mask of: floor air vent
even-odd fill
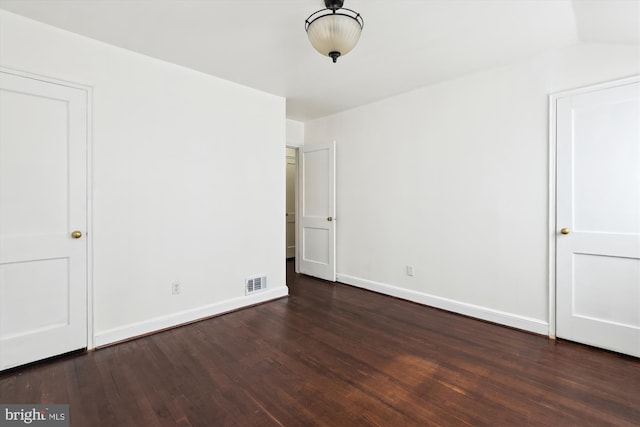
[[[250,277],[246,279],[246,295],[247,295],[264,290],[267,286],[267,276],[256,276],[254,277]]]

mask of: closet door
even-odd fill
[[[557,102],[557,232],[556,236],[557,262],[557,336],[568,339],[640,357],[640,105],[639,101],[640,83],[636,82],[559,98]]]
[[[87,246],[86,242],[87,212],[87,91],[3,72],[0,76],[0,369],[5,369],[82,348],[87,347]]]

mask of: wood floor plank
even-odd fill
[[[70,403],[72,426],[182,426],[439,426],[640,426],[640,360],[574,343],[531,334],[339,284],[334,284],[295,274],[291,261],[287,266],[289,297],[84,354],[73,354],[0,374],[0,403]]]

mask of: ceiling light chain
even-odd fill
[[[363,17],[358,13],[349,9],[343,8],[344,0],[324,0],[326,8],[318,11],[310,15],[305,22],[305,29],[312,45],[322,55],[331,57],[335,64],[338,58],[345,55],[354,48],[358,41],[364,25]]]

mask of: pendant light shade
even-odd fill
[[[325,0],[326,9],[319,10],[310,16],[305,22],[305,28],[310,41],[313,47],[322,55],[331,57],[334,63],[337,61],[338,57],[345,55],[353,49],[359,40],[364,23],[362,18],[359,13],[348,9],[341,8],[343,1],[335,1]]]

